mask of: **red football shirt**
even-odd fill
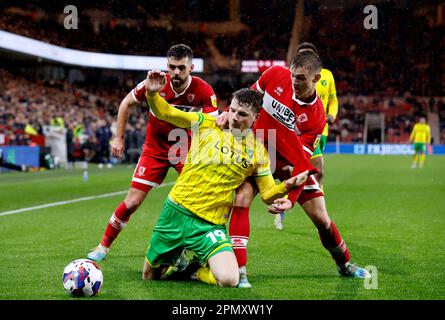
[[[298,174],[308,169],[311,172],[315,171],[309,160],[318,143],[326,123],[324,109],[321,99],[316,94],[314,100],[308,103],[302,101],[295,97],[292,87],[292,83],[290,69],[278,66],[274,66],[264,72],[252,87],[263,94],[263,107],[254,125],[255,130],[262,129],[266,132],[264,134],[266,142],[268,135],[267,131],[274,129],[276,133],[276,137],[275,148],[281,157],[288,161],[294,168],[292,175]],[[289,194],[289,198],[294,204],[303,189],[303,188],[303,184],[300,188],[293,189]],[[304,189],[311,189],[306,185],[314,183],[309,178]]]
[[[167,73],[167,81],[164,87],[159,94],[171,105],[179,109],[187,112],[194,111],[198,111],[211,114],[215,116],[218,114],[216,96],[212,87],[206,82],[200,78],[194,76],[190,76],[190,82],[188,87],[181,93],[177,94],[173,88],[170,81],[170,77]],[[173,141],[169,141],[169,135],[171,131],[179,128],[169,123],[158,119],[151,111],[147,126],[145,143],[143,149],[142,155],[147,154],[153,155],[163,159],[168,159],[168,152],[171,146],[178,142],[179,138],[174,135],[172,137]],[[141,102],[146,101],[144,81],[141,81],[132,91],[134,99]],[[190,140],[190,132],[189,134],[189,142]]]
[[[313,101],[309,103],[302,102],[294,96],[292,85],[290,69],[278,66],[274,66],[265,71],[258,80],[252,87],[263,94],[263,108],[260,113],[254,127],[256,130],[261,129],[265,130],[276,129],[276,149],[278,153],[291,163],[296,168],[301,168],[293,174],[297,174],[307,169],[304,159],[308,160],[317,146],[318,140],[321,136],[325,125],[325,119],[324,110],[322,102],[317,95]],[[265,136],[267,140],[267,132]]]

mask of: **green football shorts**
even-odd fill
[[[174,202],[168,198],[164,203],[160,217],[154,230],[152,236],[146,255],[147,262],[153,267],[158,267],[161,265],[174,265],[178,259],[184,248],[193,251],[199,258],[201,265],[205,265],[210,257],[217,253],[224,251],[229,251],[233,252],[232,244],[226,230],[225,225],[217,225],[200,218],[185,208]]]
[[[414,143],[414,152],[417,153],[426,153],[426,143]]]
[[[323,155],[323,152],[326,144],[327,138],[327,136],[326,135],[322,135],[320,139],[319,143],[317,147],[313,153],[311,158],[313,158],[318,157]]]

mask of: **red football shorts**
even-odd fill
[[[138,163],[135,170],[132,178],[131,187],[142,191],[147,192],[153,187],[159,186],[163,181],[170,167],[174,167],[179,175],[182,170],[184,165],[181,161],[176,164],[172,164],[168,159],[164,159],[156,157],[149,155],[142,155],[139,159]]]
[[[305,202],[314,198],[324,196],[324,195],[318,182],[314,176],[310,175],[305,183],[304,188],[297,201],[301,206]],[[281,181],[291,178],[291,171],[281,169],[286,166],[292,166],[285,161],[283,157],[277,155],[276,160],[276,168],[274,174],[273,173],[274,178],[278,179]]]

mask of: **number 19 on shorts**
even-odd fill
[[[210,238],[213,244],[218,243],[216,242],[226,240],[226,236],[224,232],[221,230],[216,230],[212,231],[207,234],[206,235],[207,238]]]

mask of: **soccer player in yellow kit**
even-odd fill
[[[165,84],[165,72],[149,71],[146,80],[147,101],[151,110],[157,118],[183,128],[192,128],[192,141],[185,165],[163,206],[161,214],[153,233],[146,255],[142,276],[143,280],[160,279],[168,268],[176,263],[184,249],[192,251],[197,255],[202,266],[196,273],[197,279],[210,284],[226,287],[235,287],[239,281],[238,266],[225,225],[232,207],[234,190],[242,184],[247,177],[253,176],[259,188],[262,200],[268,204],[285,195],[292,188],[304,183],[307,177],[307,171],[276,185],[271,173],[267,150],[262,143],[258,141],[250,129],[262,104],[262,97],[258,92],[248,89],[242,89],[234,93],[229,112],[229,130],[223,130],[216,126],[216,119],[203,113],[186,113],[170,106],[158,93]]]
[[[414,143],[414,153],[412,165],[412,168],[416,168],[418,162],[419,168],[423,168],[425,160],[425,156],[427,144],[430,144],[431,140],[431,133],[430,126],[426,122],[426,117],[421,117],[418,122],[414,126],[409,139],[409,143]]]
[[[336,118],[338,111],[338,101],[334,78],[332,72],[326,68],[322,68],[320,73],[321,77],[316,86],[316,92],[322,101],[326,116],[326,124],[322,133],[318,146],[313,153],[310,160],[313,166],[317,168],[320,172],[315,175],[323,191],[322,181],[324,174],[324,163],[323,152],[327,141],[329,130],[329,125],[333,124]],[[307,42],[302,42],[297,48],[297,54],[306,51],[310,51],[318,55],[318,50],[314,44]],[[276,229],[281,230],[283,229],[284,212],[274,216],[274,224]]]

